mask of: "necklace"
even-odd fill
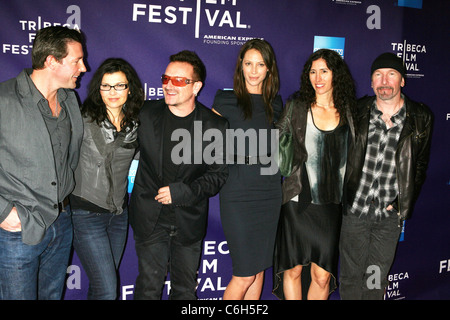
[[[381,118],[385,123],[388,129],[392,127],[394,125],[391,119],[393,115],[395,115],[400,109],[403,105],[403,99],[401,99],[398,104],[394,107],[392,112],[390,113],[389,113],[384,110],[380,110],[382,113]]]

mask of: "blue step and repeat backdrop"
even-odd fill
[[[279,66],[283,101],[298,88],[301,70],[308,56],[317,48],[330,48],[340,53],[349,66],[357,84],[357,95],[373,94],[370,85],[370,64],[377,55],[386,51],[395,53],[404,60],[407,70],[405,93],[413,99],[428,104],[434,113],[435,122],[428,176],[411,220],[406,222],[398,247],[396,259],[389,276],[390,283],[385,299],[450,299],[450,151],[449,62],[450,0],[192,0],[22,0],[14,1],[0,0],[0,82],[14,77],[24,68],[31,66],[30,54],[36,31],[45,26],[64,25],[82,30],[86,37],[86,64],[89,70],[82,78],[77,92],[81,100],[85,100],[88,84],[94,71],[105,58],[121,57],[129,61],[136,69],[143,83],[147,100],[163,98],[159,76],[164,72],[170,55],[185,49],[195,50],[207,66],[207,81],[198,100],[211,107],[216,89],[231,87],[236,58],[241,45],[250,38],[264,38],[273,45]],[[232,272],[231,261],[219,218],[218,195],[210,200],[209,221],[198,278],[198,299],[221,299]],[[134,282],[137,275],[137,261],[131,228],[120,270],[120,299],[129,300],[133,298]],[[66,300],[87,299],[88,280],[75,252],[68,269]],[[271,294],[272,276],[268,269],[262,299],[269,300],[276,298]],[[134,175],[139,164],[136,159],[130,169],[129,190],[133,187]],[[329,299],[340,299],[338,290]],[[168,281],[165,286],[164,300],[170,285]]]

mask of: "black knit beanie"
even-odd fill
[[[403,62],[401,58],[400,58],[396,55],[394,53],[386,52],[377,57],[372,64],[371,69],[371,76],[375,70],[382,68],[391,68],[396,70],[401,74],[404,79],[405,77],[406,71]]]

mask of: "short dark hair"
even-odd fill
[[[188,63],[192,65],[194,70],[194,76],[198,79],[192,79],[194,80],[198,80],[205,84],[206,74],[206,68],[204,64],[197,54],[192,51],[184,50],[176,54],[170,56],[170,62],[184,62]]]
[[[32,56],[32,68],[35,70],[43,69],[45,61],[50,54],[55,57],[57,61],[60,61],[67,56],[67,43],[75,41],[83,44],[84,39],[80,31],[60,26],[51,26],[39,30],[36,35],[33,45],[31,56]]]
[[[107,118],[107,114],[106,107],[102,99],[100,92],[100,86],[104,75],[119,72],[123,72],[127,79],[129,87],[129,94],[126,103],[126,108],[123,109],[125,117],[122,121],[122,126],[129,124],[133,121],[138,122],[138,114],[145,98],[141,82],[135,70],[128,62],[121,58],[109,58],[104,61],[95,72],[92,79],[89,84],[88,95],[82,106],[81,111],[83,116],[87,116],[99,124]]]

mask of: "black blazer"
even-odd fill
[[[130,201],[129,213],[130,223],[137,238],[144,239],[150,236],[156,224],[163,205],[154,200],[159,188],[164,187],[163,180],[162,158],[163,154],[164,111],[168,107],[163,99],[151,101],[146,101],[140,112],[140,126],[138,130],[138,137],[140,145],[140,155],[138,168]],[[179,240],[187,244],[200,240],[204,237],[206,230],[209,197],[214,196],[226,181],[228,174],[228,168],[224,157],[225,150],[221,148],[219,157],[224,160],[222,164],[216,163],[208,163],[201,156],[201,161],[193,161],[189,164],[182,163],[178,167],[175,182],[169,184],[178,230]],[[223,148],[225,143],[226,131],[228,124],[227,120],[219,116],[197,101],[194,111],[194,121],[201,121],[202,137],[204,132],[209,129],[219,129],[223,138]],[[211,141],[201,138],[202,154],[206,147],[211,145]],[[191,137],[199,137],[194,135],[194,126],[190,129]],[[195,141],[191,141],[192,148]]]

